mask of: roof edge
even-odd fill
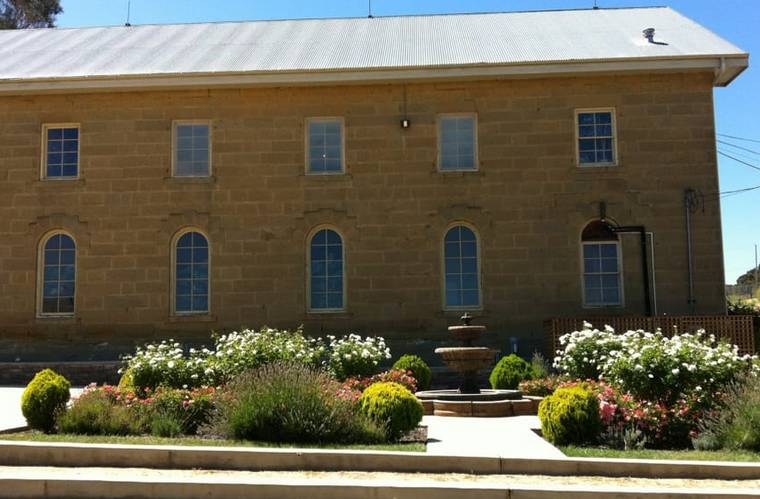
[[[387,83],[402,81],[461,79],[522,78],[644,72],[712,71],[715,75],[714,86],[726,86],[747,68],[749,63],[749,54],[733,54],[672,58],[622,59],[602,61],[573,61],[569,62],[499,65],[440,66],[412,68],[380,68],[376,69],[262,72],[196,73],[91,77],[79,77],[0,80],[0,95],[48,93],[70,93],[86,91],[133,91],[167,89],[248,86],[306,86],[310,85]]]

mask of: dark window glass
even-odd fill
[[[607,111],[605,112],[588,112],[578,113],[578,138],[579,162],[582,166],[605,165],[613,164],[615,162],[614,151],[614,133],[612,125],[612,112]]]
[[[76,247],[74,240],[66,234],[55,234],[46,241],[43,251],[42,314],[74,314]]]
[[[338,233],[329,229],[324,229],[319,231],[312,237],[310,245],[310,271],[311,275],[310,290],[310,308],[316,310],[339,310],[344,308],[344,285],[343,244],[342,239]]]
[[[208,280],[209,272],[208,262],[209,258],[209,247],[208,242],[204,235],[198,232],[189,232],[184,234],[177,240],[175,252],[175,312],[180,313],[206,313],[209,309],[209,284]]]
[[[447,307],[480,307],[480,298],[477,241],[474,231],[465,226],[455,226],[448,231],[444,239],[444,265],[445,303]]]
[[[336,120],[316,120],[308,122],[308,130],[309,156],[308,165],[309,173],[329,173],[340,172],[343,170],[342,161],[342,125],[340,121]]]
[[[182,177],[204,177],[210,175],[210,129],[208,124],[176,124],[175,151],[175,158],[174,175]]]
[[[79,129],[76,127],[57,127],[53,128],[47,128],[45,154],[45,163],[46,161],[45,174],[46,178],[74,178],[78,176],[79,153]]]
[[[475,118],[471,116],[458,116],[456,117],[443,117],[439,119],[440,161],[439,169],[444,170],[476,170],[475,157]]]

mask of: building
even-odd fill
[[[114,359],[140,342],[171,337],[193,342],[207,340],[208,332],[263,325],[291,328],[303,323],[309,332],[384,334],[397,351],[430,351],[465,309],[490,328],[490,343],[506,351],[513,336],[524,353],[541,345],[541,322],[548,317],[594,315],[724,313],[724,281],[718,184],[712,90],[727,85],[748,66],[746,53],[668,7],[563,11],[10,31],[0,33],[0,361]]]

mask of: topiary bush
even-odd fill
[[[428,365],[419,357],[415,355],[411,355],[407,354],[402,356],[394,363],[392,368],[395,370],[410,371],[417,382],[417,389],[423,391],[429,389],[431,380],[432,372]]]
[[[360,412],[356,401],[350,398],[338,397],[342,385],[324,372],[298,363],[285,363],[275,362],[241,375],[226,385],[217,398],[217,404],[211,424],[202,430],[205,435],[242,440],[251,440],[288,443],[320,443],[324,444],[377,443],[385,439],[382,428],[369,417]]]
[[[49,369],[46,369],[37,373],[23,392],[21,404],[22,412],[30,428],[50,433],[54,430],[57,416],[64,411],[70,396],[71,385],[66,378]]]
[[[494,368],[489,377],[489,381],[493,389],[516,389],[521,381],[533,378],[532,368],[525,360],[515,354],[511,354],[501,359]]]
[[[362,394],[358,402],[363,412],[379,423],[384,425],[387,438],[391,440],[396,440],[406,433],[416,428],[423,416],[423,408],[421,402],[407,389],[398,383],[390,382],[380,382],[369,386]]]
[[[601,429],[599,402],[596,394],[590,389],[581,385],[560,388],[540,402],[538,414],[543,435],[548,441],[556,445],[583,444],[595,441],[599,436]]]

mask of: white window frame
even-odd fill
[[[480,170],[479,160],[478,117],[477,113],[470,112],[468,113],[448,113],[438,114],[436,118],[437,152],[437,158],[436,160],[438,172],[442,173],[459,172],[476,172]],[[442,159],[443,155],[442,146],[442,121],[447,118],[462,118],[468,117],[473,119],[473,168],[442,168]]]
[[[344,118],[339,116],[327,116],[323,117],[312,117],[306,118],[304,122],[305,168],[305,174],[311,176],[342,175],[346,174],[347,169],[346,162],[346,150],[345,143],[346,139],[345,132],[346,130]],[[310,166],[310,125],[313,123],[335,123],[336,121],[340,126],[340,155],[341,169],[337,171],[311,171]]]
[[[484,297],[483,296],[483,277],[482,254],[482,239],[480,233],[474,225],[468,222],[462,221],[455,221],[446,226],[440,239],[441,291],[441,296],[442,310],[447,311],[479,311],[483,310]],[[476,305],[462,306],[451,306],[446,303],[446,271],[445,242],[446,236],[451,229],[458,226],[463,226],[469,229],[474,233],[476,241],[476,248],[478,288],[478,293],[479,303]]]
[[[582,169],[591,168],[597,168],[614,167],[619,166],[618,143],[619,137],[617,127],[616,109],[613,107],[603,107],[601,108],[585,108],[575,109],[574,115],[575,145],[575,159],[577,167]],[[580,133],[579,115],[590,113],[601,113],[606,112],[611,113],[612,141],[613,162],[585,163],[581,163],[580,158],[580,146],[579,141],[581,140]],[[605,137],[593,137],[596,138],[607,138]],[[583,138],[588,139],[588,137]]]
[[[170,311],[172,316],[179,317],[208,316],[211,312],[212,290],[212,243],[206,231],[196,226],[188,226],[182,228],[176,232],[170,242],[171,256],[170,263],[171,267],[170,302]],[[207,278],[208,284],[207,295],[208,297],[207,310],[203,311],[177,311],[176,306],[176,292],[177,278],[176,274],[177,244],[180,238],[188,233],[197,233],[202,234],[206,239],[208,247],[208,273]]]
[[[42,125],[41,140],[40,180],[47,181],[60,181],[77,180],[81,178],[82,161],[81,152],[82,131],[80,123],[67,122],[65,123],[46,123]],[[77,149],[77,175],[75,176],[47,177],[47,158],[48,136],[48,130],[57,128],[75,128],[78,130]]]
[[[581,279],[581,287],[583,308],[590,309],[615,308],[620,308],[625,307],[624,280],[622,246],[620,241],[608,240],[601,240],[597,241],[581,241],[580,263]],[[586,302],[585,287],[585,245],[599,245],[601,244],[612,244],[616,245],[617,260],[618,268],[618,280],[619,302],[614,304],[589,304]],[[609,275],[612,273],[604,273],[601,272],[588,275]]]
[[[347,295],[347,276],[346,271],[347,267],[346,256],[346,238],[342,231],[331,225],[320,225],[311,230],[307,236],[306,245],[306,302],[307,313],[314,314],[329,314],[344,313],[348,310]],[[316,234],[325,229],[333,231],[338,234],[341,239],[342,261],[342,281],[343,287],[342,291],[343,297],[343,308],[312,308],[311,282],[312,278],[311,271],[312,264],[311,255],[311,251],[312,241]]]
[[[171,161],[171,174],[172,178],[210,178],[213,174],[213,149],[213,131],[212,120],[201,119],[195,120],[176,120],[172,121]],[[178,175],[177,171],[178,135],[177,128],[184,125],[207,125],[209,130],[208,137],[208,173],[205,175]]]
[[[63,229],[56,229],[45,233],[38,243],[37,274],[37,289],[36,298],[37,312],[36,314],[37,318],[72,318],[76,316],[77,310],[77,298],[79,279],[79,244],[73,234]],[[75,258],[74,265],[75,269],[74,282],[74,309],[72,312],[58,313],[47,313],[43,312],[44,289],[45,247],[48,241],[56,235],[65,235],[73,240],[75,247]]]

